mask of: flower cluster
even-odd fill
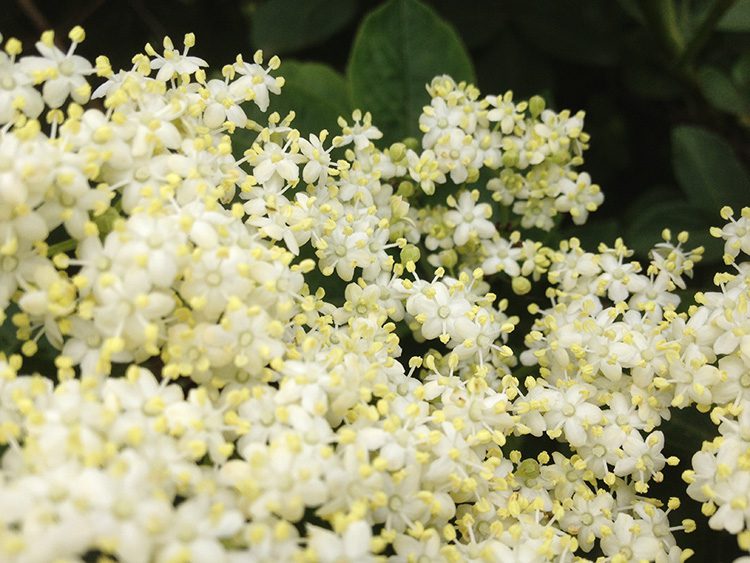
[[[124,562],[357,561],[680,561],[690,556],[672,532],[694,530],[694,521],[669,522],[681,501],[651,498],[650,488],[677,459],[667,453],[661,425],[675,408],[713,409],[721,436],[698,451],[685,480],[715,527],[730,530],[748,547],[750,408],[747,265],[717,277],[721,292],[698,294],[688,312],[678,312],[679,296],[703,250],[687,248],[687,233],[665,233],[642,266],[621,240],[587,252],[576,238],[548,247],[523,232],[531,226],[550,230],[562,213],[581,225],[603,200],[600,190],[580,168],[588,141],[581,113],[553,112],[538,97],[515,103],[511,94],[481,98],[477,88],[442,75],[427,86],[431,99],[420,117],[422,149],[408,142],[376,147],[382,135],[367,112],[339,118],[340,132],[300,135],[290,115],[269,114],[262,125],[248,118],[248,103],[265,112],[283,87],[278,58],[238,58],[209,80],[203,60],[188,53],[196,40],[188,33],[181,51],[166,37],[161,53],[148,44],[129,70],[114,71],[105,56],[91,63],[73,53],[86,34],[75,27],[68,52],[59,51],[50,32],[35,46],[40,56],[23,56],[20,41],[8,39],[0,56],[0,318],[19,347],[0,353],[0,559],[10,562],[81,561],[97,552]],[[714,232],[726,239],[728,262],[746,250],[744,217]],[[517,297],[531,292],[533,283],[547,289],[523,320]],[[522,443],[545,435],[548,451],[524,455]],[[341,283],[342,295],[327,296],[316,271]],[[250,140],[243,154],[235,155],[237,135]]]

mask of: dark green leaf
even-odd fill
[[[692,248],[699,246],[704,246],[706,250],[704,256],[704,262],[714,262],[720,259],[722,255],[722,243],[711,236],[708,232],[712,222],[709,216],[701,209],[687,202],[679,200],[666,200],[643,208],[633,221],[626,225],[625,236],[625,244],[634,250],[641,257],[645,257],[654,245],[663,241],[661,234],[664,228],[669,228],[674,235],[681,231],[686,231],[691,234],[687,247]]]
[[[644,16],[640,9],[636,0],[618,0],[618,5],[619,3],[621,9],[630,17],[642,24],[645,22]]]
[[[746,32],[750,31],[750,0],[738,0],[726,13],[718,23],[717,28],[722,31],[739,32]]]
[[[374,123],[383,131],[385,142],[419,135],[418,119],[423,107],[430,101],[424,87],[437,75],[449,74],[456,80],[474,80],[474,73],[470,59],[457,33],[431,9],[417,0],[392,0],[367,16],[359,29],[351,54],[348,70],[354,105],[372,113]]]
[[[735,86],[727,75],[715,67],[703,67],[699,73],[699,81],[702,93],[712,106],[721,111],[737,115],[742,115],[748,112],[750,104],[747,99]]]
[[[442,17],[452,24],[465,42],[468,48],[473,49],[486,45],[495,38],[499,39],[507,33],[507,15],[502,11],[498,9],[497,0],[472,0],[472,9],[466,9],[465,5],[454,0],[432,0],[432,4]]]
[[[745,92],[750,92],[750,51],[743,53],[735,63],[732,68],[732,79],[737,87]]]
[[[343,29],[356,14],[357,4],[356,0],[269,0],[259,5],[250,15],[251,21],[251,37],[253,45],[257,48],[265,49],[273,53],[282,53],[294,51],[319,43]]]
[[[624,71],[624,81],[626,86],[630,91],[639,96],[647,99],[658,100],[670,100],[682,95],[682,89],[679,83],[669,75],[662,70],[644,63],[640,65],[625,66]]]
[[[703,210],[713,218],[723,205],[729,205],[739,209],[750,204],[750,179],[736,157],[730,145],[720,136],[698,127],[690,126],[680,126],[672,129],[672,162],[675,175],[681,188],[688,198],[689,202]]]
[[[638,219],[644,210],[663,203],[663,202],[681,199],[681,195],[678,189],[665,186],[658,185],[652,187],[635,198],[629,205],[624,214],[623,221],[624,225],[629,225]]]

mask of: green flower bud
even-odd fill
[[[395,162],[400,162],[405,158],[406,154],[407,146],[403,143],[393,143],[390,148],[390,155],[391,159]]]
[[[407,198],[414,195],[415,189],[414,184],[409,181],[402,181],[399,185],[397,189],[397,195]]]
[[[518,295],[524,295],[528,293],[531,289],[531,284],[527,278],[523,277],[517,277],[512,279],[512,288],[514,292]]]
[[[412,262],[416,263],[420,259],[421,255],[419,248],[412,244],[408,244],[400,251],[400,259],[403,264],[407,264],[408,262]]]
[[[419,142],[416,138],[412,137],[408,137],[403,140],[403,143],[406,147],[407,148],[415,151],[419,151],[420,147],[420,143]]]
[[[540,96],[536,95],[531,97],[529,101],[529,110],[533,118],[538,117],[545,109],[546,105],[545,100]]]

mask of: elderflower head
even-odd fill
[[[74,53],[85,34],[75,27],[68,51],[57,48],[48,32],[37,47],[42,56],[21,56],[21,43],[9,39],[0,58],[0,266],[0,309],[20,353],[0,354],[0,500],[3,504],[0,560],[81,559],[93,550],[122,561],[373,560],[385,559],[571,561],[597,551],[616,562],[645,557],[667,562],[687,557],[675,538],[695,525],[670,526],[675,501],[662,511],[651,487],[677,459],[669,456],[661,425],[676,407],[712,408],[722,438],[704,444],[684,478],[715,528],[746,532],[747,365],[747,265],[717,277],[718,290],[699,294],[688,311],[680,314],[678,294],[702,253],[665,234],[643,267],[622,240],[587,251],[576,238],[548,248],[526,229],[552,229],[564,213],[579,225],[602,203],[602,192],[581,166],[588,141],[582,112],[548,110],[540,97],[515,101],[512,93],[485,96],[473,85],[439,75],[426,86],[430,99],[419,117],[420,139],[379,146],[383,134],[369,113],[358,110],[338,120],[339,131],[299,134],[291,114],[272,113],[260,124],[247,119],[249,101],[265,113],[284,84],[278,57],[238,57],[211,79],[189,33],[180,51],[165,37],[161,53],[148,44],[129,70],[115,71],[104,56],[92,64]],[[741,226],[721,228],[731,259],[743,250]],[[516,444],[544,434],[550,450],[534,454]],[[86,108],[94,73],[103,82],[94,91],[102,106]],[[34,119],[50,109],[46,124]]]

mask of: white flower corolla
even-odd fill
[[[236,508],[226,507],[223,502],[205,495],[189,498],[175,509],[171,526],[159,539],[159,545],[155,551],[155,561],[172,561],[179,558],[200,563],[207,563],[227,560],[226,550],[222,541],[230,538],[241,529],[246,520]]]
[[[605,534],[604,529],[612,527],[613,521],[613,515],[615,504],[612,495],[603,490],[593,494],[590,490],[588,494],[582,493],[576,493],[572,498],[572,503],[560,520],[561,527],[568,532],[576,536],[581,547],[584,551],[588,552],[592,549],[596,539],[600,539]]]
[[[247,122],[247,116],[239,103],[240,101],[244,101],[244,98],[238,99],[232,94],[230,84],[226,81],[218,79],[211,79],[206,84],[206,89],[208,97],[203,115],[203,122],[210,129],[215,129],[223,126],[224,122],[228,121],[238,127],[244,127]]]
[[[525,101],[518,104],[513,103],[513,93],[510,90],[501,96],[485,96],[490,108],[486,117],[489,122],[497,123],[500,130],[504,135],[509,135],[516,132],[516,128],[523,125],[523,113],[526,109],[528,105]]]
[[[248,217],[245,224],[257,227],[260,234],[271,239],[284,242],[289,251],[296,255],[300,253],[300,245],[308,242],[312,234],[310,228],[313,222],[305,205],[303,194],[296,194],[295,202],[291,202],[282,195],[265,197],[267,198],[257,197],[249,200],[242,206]]]
[[[249,63],[243,60],[240,54],[233,65],[235,72],[241,76],[230,83],[230,92],[237,98],[248,101],[252,100],[262,112],[266,111],[270,102],[270,93],[279,94],[285,80],[281,77],[274,77],[268,72],[278,69],[280,62],[279,58],[275,56],[269,60],[267,68],[263,68],[263,51],[257,51],[253,57],[253,63]]]
[[[355,268],[369,266],[372,262],[372,257],[369,251],[367,233],[356,231],[351,227],[347,228],[342,225],[337,227],[324,238],[312,243],[317,248],[315,252],[318,258],[318,264],[324,275],[330,275],[335,271],[338,276],[345,281],[349,281],[353,279]],[[341,220],[344,225],[347,221]]]
[[[42,95],[45,103],[51,108],[60,108],[69,96],[78,104],[86,103],[90,98],[91,89],[85,77],[93,72],[92,66],[86,58],[74,54],[76,46],[83,41],[85,35],[79,26],[71,30],[70,37],[73,41],[68,51],[64,52],[54,45],[54,32],[47,32],[42,36],[42,40],[36,43],[36,47],[41,56],[28,56],[21,59],[19,63],[23,72],[30,76],[35,84],[43,83]]]
[[[318,507],[330,497],[329,487],[322,481],[323,460],[314,450],[304,447],[299,437],[291,433],[288,438],[283,435],[268,445],[261,443],[252,443],[238,453],[242,456],[242,460],[230,460],[221,467],[221,479],[229,485],[236,488],[240,494],[240,505],[245,513],[255,519],[262,519],[272,514],[279,516],[291,522],[297,522],[303,517],[305,507]]]
[[[662,452],[664,445],[664,434],[660,431],[653,432],[644,439],[640,432],[632,430],[623,443],[622,448],[624,455],[615,465],[614,473],[619,476],[632,475],[636,480],[636,489],[644,493],[647,489],[646,482],[653,478],[657,481],[661,481],[662,477],[661,469],[668,463],[671,465],[677,462],[676,458],[665,458]]]
[[[139,101],[139,111],[128,113],[129,120],[126,124],[126,130],[129,129],[131,146],[130,152],[134,158],[147,158],[166,149],[176,149],[184,142],[176,124],[172,120],[180,116],[186,108],[177,103],[172,103],[159,96],[148,96]]]
[[[474,138],[458,128],[454,128],[447,131],[440,136],[432,148],[441,170],[450,176],[452,183],[461,184],[470,178],[474,179],[478,174],[478,169],[481,163],[474,141]]]
[[[54,168],[61,154],[50,141],[38,134],[38,122],[29,122],[25,135],[19,136],[0,131],[0,201],[4,204],[0,208],[4,220],[13,213],[19,214],[16,206],[25,204],[27,210],[33,209],[41,203],[54,175]],[[7,244],[3,239],[0,243]],[[23,215],[33,215],[27,212]]]
[[[165,37],[163,41],[163,54],[157,53],[150,44],[146,45],[145,50],[148,55],[153,58],[150,61],[150,68],[158,71],[154,79],[163,82],[168,81],[175,77],[179,77],[193,74],[201,68],[208,65],[206,61],[198,57],[188,55],[188,50],[195,44],[195,37],[191,34],[186,34],[184,41],[184,49],[182,53],[175,49],[173,43],[169,37]]]
[[[522,256],[523,250],[518,244],[520,239],[520,232],[514,231],[507,239],[499,235],[483,242],[483,246],[487,255],[481,266],[486,275],[491,275],[498,272],[503,272],[512,278],[519,276],[521,273],[521,269],[518,263]]]
[[[304,160],[304,156],[299,154],[299,148],[296,140],[291,139],[283,147],[271,141],[266,142],[262,145],[255,145],[246,152],[248,163],[253,166],[253,178],[272,193],[280,193],[285,185],[295,185],[299,180],[300,173],[298,164]]]
[[[646,560],[652,560],[661,553],[659,540],[654,536],[652,531],[645,521],[637,519],[626,513],[618,513],[612,526],[608,528],[609,533],[602,538],[600,544],[604,554],[610,557],[618,557],[621,561]],[[667,559],[662,555],[665,561]]]
[[[606,294],[609,299],[616,303],[626,300],[630,294],[638,290],[638,278],[634,275],[640,272],[640,265],[636,262],[624,263],[624,258],[631,256],[634,252],[623,245],[622,239],[616,239],[614,248],[608,248],[605,244],[600,245],[599,264],[602,273],[598,275],[596,281],[598,285],[597,294]]]
[[[309,140],[302,137],[298,140],[300,151],[308,160],[303,169],[302,176],[304,181],[309,184],[317,184],[319,187],[325,184],[331,171],[332,163],[330,152],[333,148],[333,145],[327,149],[323,148],[323,144],[327,138],[328,132],[324,130],[319,136],[312,134],[309,135]]]
[[[711,230],[711,234],[717,238],[722,238],[725,242],[724,248],[725,260],[728,263],[738,256],[740,252],[746,254],[750,254],[750,207],[742,208],[741,215],[738,219],[734,219],[734,211],[729,207],[724,207],[721,211],[721,215],[724,220],[728,221],[722,228],[714,227]]]
[[[216,248],[193,252],[190,261],[184,271],[184,278],[178,286],[178,290],[182,298],[201,314],[202,318],[209,321],[216,321],[233,297],[245,301],[254,285],[247,267],[248,251],[238,246],[217,246]]]
[[[599,424],[603,416],[601,409],[595,404],[589,401],[595,391],[594,386],[583,384],[575,384],[564,390],[552,388],[547,389],[544,396],[549,410],[544,415],[548,434],[553,437],[563,434],[566,441],[573,447],[584,445],[587,441],[588,433],[593,425]]]
[[[412,179],[417,182],[425,193],[429,195],[435,194],[435,184],[441,184],[446,182],[446,175],[439,169],[439,164],[433,151],[429,149],[424,151],[421,155],[411,150],[407,151],[407,158],[409,167],[408,171]]]
[[[590,293],[594,287],[594,280],[601,271],[597,255],[583,250],[578,239],[574,238],[568,241],[561,241],[560,250],[552,255],[552,262],[550,266],[548,275],[550,282],[558,285],[563,290],[567,292],[585,294]]]
[[[68,154],[68,160],[65,164],[74,166],[80,170],[79,174],[84,173],[90,170],[90,163],[95,162],[100,166],[119,171],[126,171],[131,169],[134,163],[131,142],[135,134],[134,128],[128,123],[115,123],[104,113],[95,109],[87,109],[76,122],[63,124],[60,129],[60,134],[65,140],[74,144],[79,150],[79,157],[74,159]]]
[[[415,317],[420,324],[422,336],[429,341],[439,337],[447,342],[451,338],[461,339],[464,328],[472,324],[467,315],[471,308],[470,302],[458,292],[453,292],[443,281],[435,281],[408,298],[406,306],[407,312]]]
[[[558,211],[569,213],[573,219],[574,223],[578,225],[584,224],[587,221],[589,213],[594,212],[604,202],[604,197],[600,190],[599,186],[591,183],[591,179],[588,173],[582,172],[572,179],[562,180],[559,184],[561,194],[556,198],[556,207]]]
[[[422,148],[427,149],[434,147],[440,137],[451,130],[458,129],[465,125],[468,130],[470,123],[466,121],[467,115],[458,97],[454,96],[447,99],[445,97],[435,96],[431,98],[430,105],[424,107],[419,119],[419,124],[420,130],[423,134],[422,139]]]
[[[677,237],[677,244],[671,243],[671,232],[666,228],[662,235],[664,241],[655,245],[649,254],[651,258],[651,264],[658,270],[659,275],[666,274],[674,285],[684,290],[686,286],[683,276],[691,278],[693,274],[693,266],[702,259],[703,247],[698,247],[689,252],[681,246],[688,241],[689,235],[686,231],[680,232]]]
[[[364,521],[355,521],[347,526],[346,530],[339,534],[316,526],[308,525],[307,529],[309,540],[308,550],[320,563],[336,563],[340,561],[356,561],[365,563],[376,560],[371,551],[370,543],[372,536],[372,530],[370,524]]]
[[[335,143],[338,146],[345,146],[353,143],[356,151],[364,151],[372,146],[372,141],[377,140],[382,138],[383,134],[377,127],[372,124],[372,117],[369,112],[363,113],[359,110],[355,110],[352,114],[353,124],[349,125],[346,119],[342,117],[338,117],[338,124],[342,129],[342,134]]]
[[[21,68],[21,65],[16,62],[16,57],[21,51],[21,43],[16,39],[11,38],[6,43],[5,48],[6,52],[0,52],[0,124],[10,123],[18,110],[29,118],[37,118],[45,107],[42,96],[33,86],[33,78]]]
[[[497,232],[495,226],[489,219],[492,213],[491,205],[484,203],[478,203],[479,193],[476,189],[472,191],[462,191],[456,199],[449,195],[448,206],[454,208],[444,214],[446,224],[453,229],[453,239],[456,245],[462,246],[473,239],[490,239]]]
[[[404,534],[398,534],[393,542],[393,547],[397,557],[401,557],[408,561],[410,559],[417,561],[421,559],[426,561],[441,562],[446,561],[441,552],[441,541],[439,533],[434,528],[427,528],[421,536],[417,538]]]

